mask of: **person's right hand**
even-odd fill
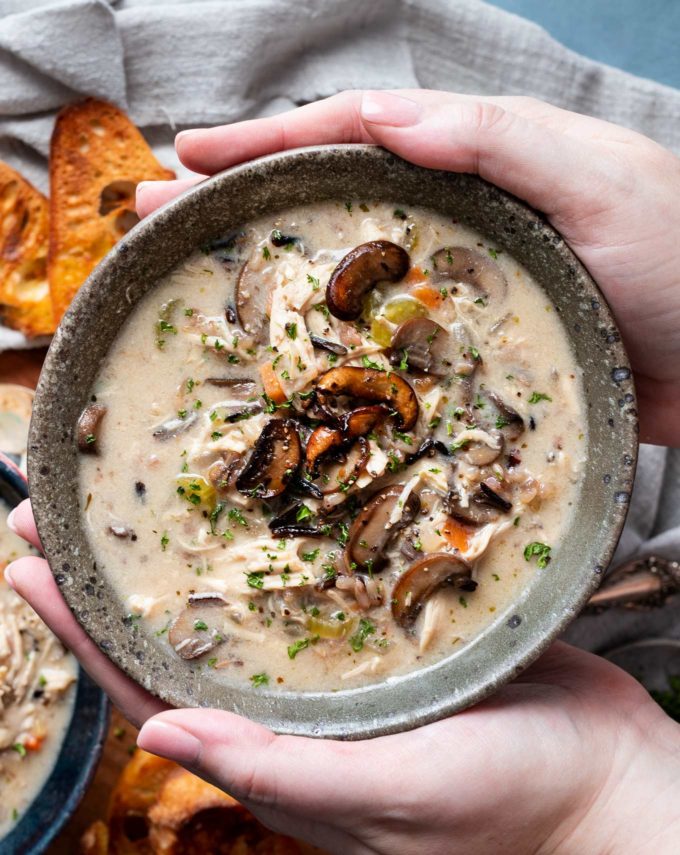
[[[531,99],[511,97],[485,98],[421,90],[398,92],[347,92],[284,114],[213,128],[182,132],[176,142],[179,157],[188,168],[207,175],[261,155],[306,145],[354,142],[379,143],[407,160],[428,167],[478,174],[540,209],[562,234],[602,288],[619,323],[635,372],[643,440],[680,446],[680,247],[676,237],[680,232],[680,159],[638,133]],[[146,182],[138,188],[138,211],[143,216],[187,187],[186,182]]]

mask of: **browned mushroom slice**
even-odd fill
[[[241,269],[235,288],[235,309],[238,322],[242,329],[258,343],[263,343],[267,340],[269,327],[268,302],[270,295],[270,289],[264,281],[261,270],[253,268],[250,262],[246,262]]]
[[[322,458],[332,452],[340,449],[344,443],[345,439],[342,432],[338,429],[329,427],[325,425],[319,425],[312,433],[307,444],[306,450],[305,465],[306,470],[314,476],[317,472],[317,468],[319,463]]]
[[[414,368],[438,376],[444,376],[452,370],[450,337],[446,330],[431,319],[423,317],[410,318],[399,326],[392,337],[391,345],[394,351],[392,361],[398,365],[404,353],[409,368]]]
[[[222,595],[215,592],[205,592],[190,595],[188,604],[173,621],[168,632],[168,640],[178,655],[185,659],[192,659],[202,656],[225,640],[222,634],[224,623],[224,608],[227,604]]]
[[[289,419],[272,419],[263,429],[245,466],[240,473],[236,481],[237,490],[246,495],[261,499],[270,498],[281,494],[295,477],[302,458],[301,444],[295,423]]]
[[[433,271],[432,276],[433,281],[437,282],[448,280],[469,284],[485,299],[501,299],[505,295],[507,288],[507,281],[499,266],[489,257],[473,249],[455,246],[442,248],[432,256]]]
[[[462,504],[460,495],[457,490],[450,491],[445,500],[446,511],[457,520],[463,523],[471,525],[483,525],[497,520],[501,513],[508,513],[513,505],[486,483],[482,481],[478,491],[471,495],[467,505]]]
[[[153,431],[153,437],[161,441],[166,441],[177,436],[186,431],[196,422],[198,415],[196,411],[192,411],[181,417],[172,417],[156,427]]]
[[[338,356],[342,356],[347,355],[348,351],[347,347],[337,342],[323,338],[314,334],[310,334],[310,339],[314,347],[325,350]]]
[[[415,621],[426,600],[437,590],[444,585],[458,581],[466,583],[471,575],[471,567],[463,560],[449,553],[432,553],[417,560],[402,574],[397,582],[392,595],[392,614],[396,622],[404,628],[409,628]]]
[[[516,441],[525,429],[524,420],[515,409],[508,405],[495,393],[489,392],[487,396],[491,401],[498,412],[498,416],[496,422],[496,427],[510,443]]]
[[[404,484],[394,484],[380,490],[363,508],[350,527],[345,553],[346,566],[350,573],[360,570],[377,570],[384,561],[384,552],[391,539],[403,528],[411,523],[420,509],[420,501],[417,495],[411,491],[402,510],[401,518],[395,524],[390,524],[390,518],[404,489]]]
[[[87,406],[82,413],[77,424],[76,436],[78,448],[82,452],[94,454],[98,454],[98,433],[101,422],[107,410],[106,406],[94,403]]]
[[[321,486],[321,493],[325,496],[340,492],[347,493],[363,473],[370,459],[371,454],[369,444],[365,437],[359,437],[355,443],[339,463],[322,473],[323,484]]]
[[[401,247],[387,240],[377,240],[359,245],[344,256],[331,275],[326,291],[326,302],[331,314],[342,320],[355,320],[362,314],[364,296],[380,281],[397,282],[405,276],[409,268],[410,262],[408,253]]]
[[[359,399],[384,403],[396,411],[397,418],[404,430],[413,429],[418,417],[418,402],[415,392],[405,380],[397,375],[371,368],[344,366],[327,371],[317,382],[316,389],[318,396],[348,396]]]
[[[383,405],[378,404],[359,407],[347,414],[343,419],[342,426],[342,430],[345,436],[348,440],[352,440],[360,436],[364,436],[375,428],[384,421],[389,415],[389,410]]]

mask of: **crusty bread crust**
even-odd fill
[[[135,187],[141,180],[160,180],[174,178],[174,173],[160,165],[139,131],[119,108],[105,102],[90,99],[64,107],[57,116],[50,149],[50,210],[48,272],[49,285],[56,321],[60,320],[79,288],[96,265],[135,222]]]
[[[18,173],[0,160],[0,318],[4,324],[23,333],[29,337],[52,334],[55,327],[47,279],[48,221],[48,203],[45,197]]]

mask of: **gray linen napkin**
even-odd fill
[[[47,191],[46,158],[54,116],[59,106],[88,95],[107,99],[121,105],[143,130],[162,161],[183,174],[172,147],[173,134],[182,127],[218,123],[272,113],[349,88],[426,87],[470,93],[530,95],[635,128],[680,154],[680,92],[588,60],[563,47],[536,25],[476,0],[271,0],[205,0],[165,2],[158,0],[66,0],[0,0],[0,155],[25,174],[42,190]],[[643,446],[629,519],[614,562],[652,550],[667,557],[680,557],[680,452]],[[598,649],[652,632],[680,635],[680,607],[669,606],[655,613],[578,619],[567,636],[581,645]],[[0,327],[0,350],[11,345]]]

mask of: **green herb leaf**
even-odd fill
[[[359,623],[359,627],[354,635],[350,637],[349,641],[350,645],[355,652],[359,652],[364,648],[364,643],[369,635],[374,634],[376,631],[374,624],[369,620],[362,618]]]
[[[535,404],[539,402],[544,401],[552,402],[552,398],[546,394],[534,391],[528,400],[529,404]]]
[[[250,680],[254,687],[258,687],[265,686],[269,684],[269,677],[264,671],[262,673],[251,675]]]
[[[528,563],[532,557],[537,557],[537,565],[540,569],[544,569],[551,560],[551,547],[540,542],[532,542],[525,547],[524,552],[524,558]]]
[[[306,638],[298,640],[291,645],[289,645],[287,649],[290,660],[295,659],[296,655],[302,650],[306,649],[309,645],[311,640],[310,638]]]

